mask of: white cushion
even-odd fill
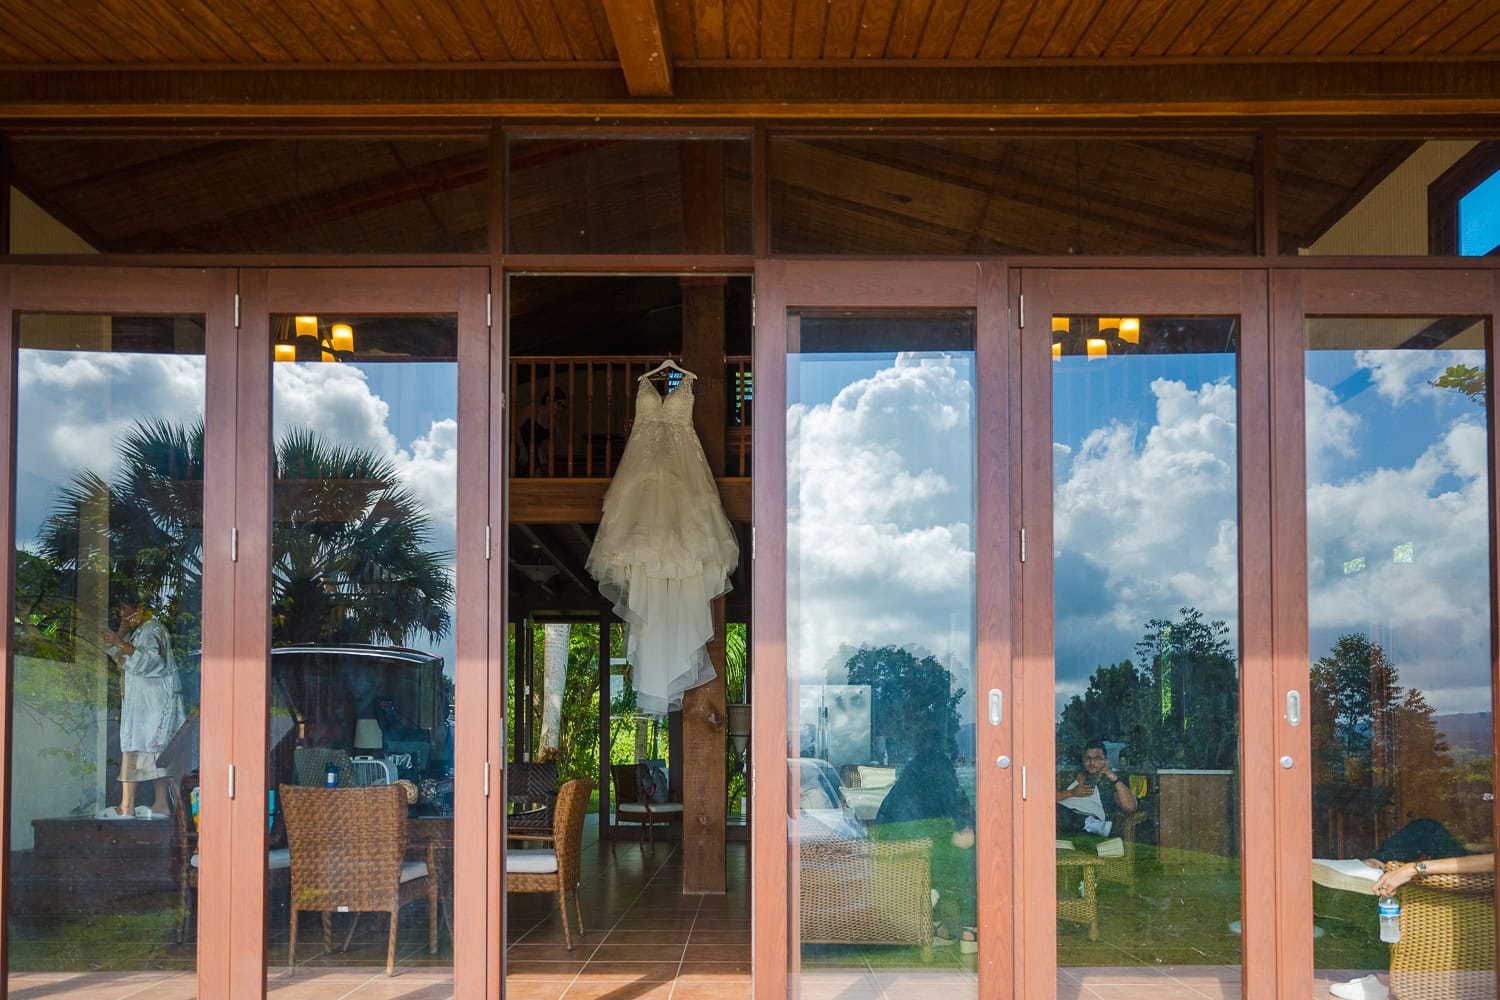
[[[267,870],[271,871],[287,869],[290,867],[290,852],[288,848],[268,850],[267,859]],[[190,858],[189,863],[192,868],[199,868],[199,855],[195,853]]]
[[[859,776],[860,788],[882,788],[892,786],[896,779],[896,771],[895,767],[859,765],[857,769]]]
[[[506,872],[541,874],[558,872],[557,852],[549,850],[512,850],[505,853],[505,868]]]
[[[680,803],[669,803],[664,803],[650,804],[649,811],[653,814],[681,814],[684,810],[684,806]]]
[[[404,883],[427,876],[428,872],[427,864],[423,861],[406,861],[402,863],[400,882]]]

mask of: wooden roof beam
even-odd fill
[[[634,97],[668,97],[672,95],[672,70],[660,0],[603,0],[608,21],[630,95]]]

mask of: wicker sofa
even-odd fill
[[[1495,957],[1495,874],[1489,872],[1454,875],[1423,874],[1399,889],[1401,941],[1391,946],[1391,987],[1394,1000],[1496,1000]]]
[[[924,960],[931,958],[932,917],[930,861],[931,843],[926,840],[877,841],[872,839],[820,838],[802,842],[800,852],[800,940],[807,944],[885,944],[918,946]]]

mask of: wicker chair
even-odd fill
[[[1495,1000],[1495,876],[1493,872],[1448,875],[1429,874],[1416,877],[1399,890],[1401,941],[1391,946],[1390,984],[1395,1000]]]
[[[519,762],[511,764],[507,770],[506,803],[514,811],[507,818],[507,837],[520,839],[552,840],[553,824],[558,792],[558,766],[555,761],[545,762]]]
[[[595,786],[593,780],[575,779],[564,784],[558,794],[552,849],[507,851],[504,860],[507,893],[536,892],[557,892],[566,946],[570,952],[573,946],[567,909],[567,891],[573,889],[581,940],[585,934],[582,911],[577,892],[580,874],[581,840],[588,800]]]
[[[914,945],[921,948],[923,960],[930,959],[933,931],[930,860],[931,842],[924,839],[886,841],[837,837],[804,840],[800,847],[799,881],[800,903],[800,940],[807,944],[881,944]]]
[[[316,911],[322,914],[324,948],[333,951],[331,920],[333,912],[383,912],[389,914],[389,936],[386,973],[393,975],[399,911],[404,904],[425,898],[428,904],[429,954],[437,951],[439,901],[437,881],[422,861],[403,862],[407,849],[407,796],[403,787],[395,785],[330,789],[281,785],[280,791],[290,851],[291,888],[288,966],[295,966],[299,911]]]
[[[200,856],[198,852],[198,831],[191,817],[191,807],[179,782],[175,780],[168,782],[167,791],[174,824],[175,838],[173,863],[179,891],[179,912],[175,935],[176,942],[180,944],[185,940],[187,928],[195,908],[199,878]],[[273,849],[268,851],[267,864],[267,883],[269,888],[285,888],[288,881],[289,858],[287,849]]]
[[[327,765],[331,762],[337,767],[339,775],[338,787],[351,787],[355,785],[354,767],[350,756],[346,750],[327,748],[301,747],[294,750],[294,767],[297,783],[303,786],[324,786]]]
[[[637,824],[640,830],[643,848],[649,834],[651,848],[654,853],[654,829],[656,825],[679,825],[683,822],[684,808],[681,803],[647,803],[639,792],[635,764],[611,764],[610,771],[614,794],[614,823],[617,829],[624,823]]]

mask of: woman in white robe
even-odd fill
[[[121,668],[123,676],[120,733],[122,795],[119,807],[107,807],[99,814],[101,818],[149,817],[166,814],[170,807],[166,784],[168,778],[155,759],[185,719],[179,679],[167,629],[142,604],[121,600],[120,633],[106,628],[101,633],[111,660]],[[154,782],[152,806],[137,805],[137,785],[148,780]]]

